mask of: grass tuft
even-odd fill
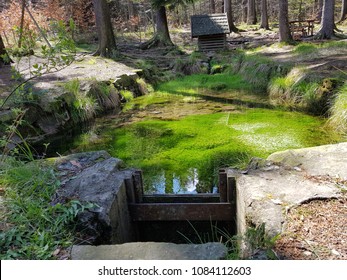
[[[336,97],[330,110],[331,115],[328,122],[328,125],[332,127],[338,131],[345,134],[347,133],[347,85],[345,82],[345,85],[341,87]]]

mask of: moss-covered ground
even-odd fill
[[[116,118],[113,116],[100,120],[94,128],[94,133],[90,131],[76,139],[74,146],[79,150],[106,149],[114,156],[122,159],[129,166],[141,168],[144,173],[147,192],[189,192],[193,191],[204,192],[211,191],[215,183],[218,169],[225,166],[244,167],[252,157],[266,157],[273,152],[288,149],[305,147],[331,143],[337,140],[332,132],[325,130],[325,123],[323,119],[296,112],[285,111],[278,109],[250,108],[246,106],[249,98],[261,102],[266,99],[264,95],[257,94],[238,76],[228,76],[224,74],[212,75],[195,75],[162,84],[153,93],[130,101],[122,115]],[[236,98],[244,100],[244,105],[233,105],[225,101],[207,100],[202,90],[206,90],[210,94],[223,94],[232,100]],[[216,83],[222,83],[226,86],[220,90],[211,90],[210,86]]]

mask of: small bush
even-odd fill
[[[213,65],[211,68],[211,73],[209,74],[214,74],[221,73],[223,72],[225,67],[221,65]]]
[[[150,93],[154,91],[153,87],[149,84],[143,79],[142,78],[138,78],[137,80],[136,78],[136,83],[138,86],[139,90],[142,96],[143,95]]]
[[[319,104],[318,100],[322,97],[317,93],[319,88],[317,82],[308,81],[306,71],[300,68],[294,68],[284,77],[277,77],[271,80],[268,87],[268,90],[271,103],[275,105],[283,105],[289,107],[296,108],[300,108],[309,111],[322,111],[321,108],[316,108]]]
[[[174,72],[180,74],[189,75],[203,73],[207,73],[208,71],[208,65],[207,58],[205,57],[200,53],[193,53],[187,58],[179,58],[175,60],[172,66]]]
[[[158,83],[163,78],[163,74],[162,72],[154,63],[147,60],[144,60],[140,59],[135,62],[136,66],[137,67],[142,70],[141,73],[141,74],[145,80],[154,85]]]
[[[286,68],[280,65],[275,64],[274,62],[260,55],[253,54],[251,55],[242,54],[234,59],[232,68],[232,72],[240,74],[248,83],[254,87],[257,91],[262,92],[266,91],[269,82],[272,78],[280,76],[287,72]]]

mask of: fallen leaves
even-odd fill
[[[326,200],[316,200],[299,206],[290,210],[288,214],[286,227],[284,232],[280,239],[276,242],[275,250],[283,259],[302,259],[347,260],[347,195],[342,198]]]

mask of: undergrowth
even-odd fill
[[[71,246],[74,238],[72,234],[73,230],[73,222],[76,216],[85,209],[93,206],[91,204],[84,205],[75,200],[70,201],[66,204],[51,204],[52,197],[60,184],[52,169],[42,162],[37,161],[26,163],[11,158],[7,158],[6,162],[1,164],[0,169],[0,184],[5,189],[4,204],[4,209],[0,213],[1,217],[0,250],[0,259],[56,259],[61,251]]]
[[[258,258],[257,253],[263,251],[265,255],[260,257],[261,260],[263,258],[268,259],[279,259],[276,253],[273,249],[277,240],[279,239],[280,235],[276,235],[273,237],[271,237],[267,234],[264,223],[257,226],[249,226],[243,238],[247,245],[249,252],[246,253],[252,258]]]

